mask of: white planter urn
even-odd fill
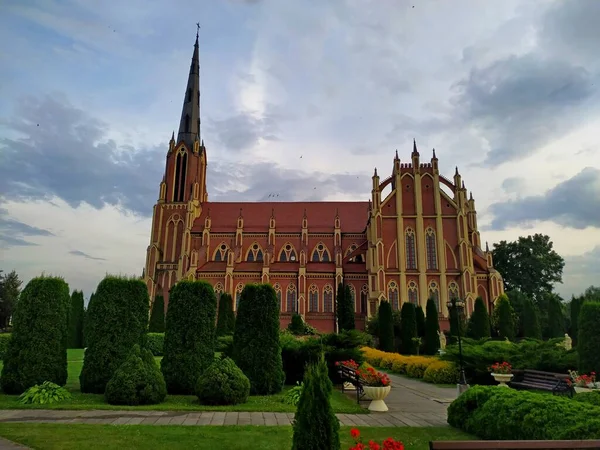
[[[576,393],[581,393],[592,392],[593,390],[593,389],[586,387],[575,386],[574,388]]]
[[[499,383],[499,386],[504,387],[508,387],[507,382],[510,382],[514,375],[512,374],[501,374],[491,373],[491,374],[495,380]]]
[[[387,397],[391,390],[391,386],[363,386],[364,392],[367,398],[371,400],[371,402],[368,408],[371,411],[380,412],[384,412],[388,411],[388,407],[383,400]]]

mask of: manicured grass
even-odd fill
[[[78,450],[82,448],[87,450],[134,449],[146,450],[181,449],[202,449],[215,448],[233,450],[238,450],[251,448],[255,450],[279,450],[291,447],[292,427],[286,426],[273,427],[269,426],[175,426],[89,425],[45,424],[15,424],[1,423],[0,428],[0,436],[39,450]],[[359,427],[365,443],[371,438],[381,441],[389,436],[401,440],[407,450],[426,450],[430,440],[470,440],[475,438],[451,427],[429,427],[417,428],[405,427],[391,428]],[[350,427],[342,427],[341,431],[342,449],[348,449],[353,443],[350,434]]]
[[[240,405],[224,406],[209,406],[200,404],[195,396],[174,395],[167,396],[166,401],[158,405],[138,406],[133,407],[109,405],[105,402],[103,394],[84,394],[80,392],[79,377],[83,363],[83,349],[68,349],[68,379],[65,387],[72,393],[72,399],[58,403],[41,405],[23,405],[18,402],[18,396],[0,394],[0,409],[38,409],[81,410],[96,409],[109,410],[136,410],[211,411],[246,411],[269,412],[295,412],[296,408],[282,401],[286,391],[292,387],[285,387],[282,393],[269,396],[251,396],[246,403]],[[337,390],[334,390],[331,401],[335,413],[349,413],[368,414],[368,410],[356,404],[356,401]],[[161,357],[156,357],[157,363],[160,363]]]

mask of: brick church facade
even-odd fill
[[[200,136],[200,106],[198,36],[196,39],[178,134],[171,137],[166,158],[166,168],[153,214],[150,244],[148,248],[144,277],[151,299],[163,294],[167,308],[169,289],[180,279],[203,279],[211,283],[218,294],[226,292],[232,295],[235,309],[244,285],[250,283],[269,283],[273,285],[281,303],[281,325],[286,326],[294,312],[301,314],[309,324],[326,333],[335,330],[335,300],[338,283],[349,284],[355,303],[357,328],[363,328],[367,317],[373,314],[381,300],[388,299],[397,311],[405,301],[424,307],[429,297],[434,298],[438,306],[441,328],[448,329],[446,301],[455,295],[466,301],[467,315],[472,312],[475,298],[480,295],[490,308],[503,290],[502,276],[494,269],[491,252],[482,250],[474,199],[469,196],[457,168],[452,181],[440,174],[435,150],[430,161],[422,161],[415,142],[408,162],[402,162],[396,152],[390,176],[381,180],[376,169],[372,179],[371,200],[351,202],[210,202],[207,189],[207,150]]]

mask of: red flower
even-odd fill
[[[360,431],[357,429],[356,428],[352,428],[350,432],[353,439],[357,440],[360,436]]]

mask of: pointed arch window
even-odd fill
[[[433,300],[437,310],[439,314],[440,311],[440,305],[439,290],[437,282],[433,281],[431,281],[429,285],[428,292],[429,290],[429,298]]]
[[[294,284],[290,283],[287,288],[286,296],[287,306],[286,311],[289,312],[297,312],[297,294],[296,287]]]
[[[324,312],[328,312],[329,313],[333,312],[333,289],[331,285],[326,285],[323,290],[324,310]]]
[[[411,228],[407,228],[405,233],[406,251],[406,270],[415,270],[417,267],[416,255],[415,234]]]
[[[222,294],[223,294],[224,290],[222,283],[218,282],[214,287],[214,290],[217,301],[217,303],[220,299]]]
[[[280,252],[279,259],[280,262],[295,262],[297,259],[297,255],[295,250],[292,244],[289,243],[285,243]]]
[[[309,311],[312,312],[318,312],[319,310],[319,291],[316,285],[315,286],[314,284],[310,286],[309,291]]]
[[[315,248],[314,248],[311,259],[312,262],[330,262],[330,255],[328,250],[325,245],[321,242],[319,242]]]
[[[275,283],[273,287],[275,291],[278,302],[279,303],[280,311],[283,311],[282,298],[282,292],[281,287],[279,283]]]
[[[448,288],[449,298],[450,300],[454,298],[460,298],[460,295],[459,288],[456,282],[455,283],[454,281],[449,284]]]
[[[243,289],[243,284],[239,282],[236,288],[235,297],[236,311],[238,310],[241,297]]]
[[[216,261],[227,261],[227,255],[229,251],[228,247],[225,243],[221,243],[214,253],[214,256],[213,260]]]
[[[409,302],[413,303],[416,306],[420,305],[419,304],[418,288],[416,283],[413,281],[411,281],[408,286],[408,294]]]
[[[400,310],[399,309],[399,298],[398,287],[396,283],[397,282],[391,281],[388,285],[388,300],[394,311]]]
[[[366,284],[362,286],[360,296],[360,309],[362,313],[367,313],[368,292],[368,285]]]
[[[427,228],[425,238],[426,242],[427,264],[427,270],[437,270],[436,238],[435,231],[431,228]]]
[[[255,242],[255,243],[252,244],[248,250],[247,254],[246,259],[249,262],[255,262],[253,261],[259,262],[263,261],[263,253],[261,248],[259,244]]]
[[[173,202],[183,202],[185,195],[185,182],[187,167],[187,154],[182,147],[177,154],[175,160],[175,174],[174,181]]]

